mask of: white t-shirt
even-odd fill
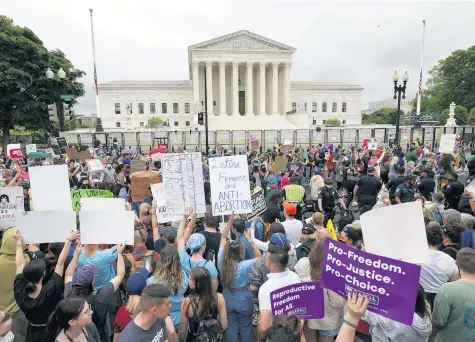
[[[294,219],[290,220],[287,220],[281,223],[284,227],[286,234],[286,236],[295,247],[299,242],[299,239],[302,232],[303,225],[301,221],[299,220]]]
[[[451,277],[459,272],[458,268],[454,260],[447,254],[441,251],[429,250],[428,258],[428,262],[422,266],[420,276],[420,282],[426,293],[438,293],[441,286],[447,282],[448,282]]]
[[[278,289],[289,285],[296,284],[301,282],[299,276],[295,273],[291,271],[287,270],[281,273],[268,273],[268,279],[259,289],[258,296],[259,302],[259,306],[260,310],[271,310],[271,302],[270,293]]]

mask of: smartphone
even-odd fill
[[[211,249],[209,249],[207,254],[208,260],[213,260],[215,256],[215,251]]]

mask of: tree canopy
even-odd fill
[[[44,46],[42,41],[28,28],[14,25],[13,20],[5,16],[0,16],[0,95],[0,126],[3,132],[4,152],[9,141],[9,130],[16,125],[22,126],[26,129],[43,129],[51,133],[52,128],[47,109],[48,104],[59,102],[60,95],[71,94],[77,98],[83,96],[85,92],[83,84],[77,80],[86,74],[75,68],[62,51],[58,50],[49,51]],[[56,73],[61,67],[66,73],[66,79],[48,79],[44,73],[49,68]]]
[[[362,117],[362,124],[386,124],[395,125],[397,116],[396,113],[397,113],[397,109],[391,108],[382,108],[370,114],[363,114]],[[401,115],[403,114],[401,110]]]
[[[339,119],[333,118],[331,119],[326,120],[325,125],[326,126],[333,127],[337,127],[341,126],[341,121]]]
[[[156,128],[161,127],[163,126],[165,122],[160,118],[156,117],[152,117],[148,119],[148,124],[147,126],[151,128]]]
[[[466,108],[462,106],[458,105],[457,105],[454,110],[455,114],[454,116],[457,125],[464,125],[471,124],[470,120],[469,119],[469,114]],[[449,114],[450,110],[448,109],[444,109],[440,115],[439,118],[439,125],[441,125],[442,126],[446,124],[448,117],[449,119]]]
[[[448,109],[450,104],[453,102],[471,111],[475,106],[475,45],[465,50],[456,50],[448,57],[439,61],[429,72],[429,78],[427,81],[426,88],[423,93],[421,104],[421,113],[431,113],[440,116],[443,110]],[[413,109],[415,112],[415,101]],[[442,121],[441,117],[438,121]]]

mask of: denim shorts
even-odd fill
[[[327,336],[334,336],[338,335],[339,331],[341,327],[341,324],[340,326],[332,330],[318,330],[318,334],[320,335]]]

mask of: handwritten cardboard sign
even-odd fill
[[[150,184],[153,197],[156,201],[156,206],[157,204],[156,210],[157,222],[162,223],[171,222],[180,220],[182,216],[181,214],[176,214],[174,208],[170,207],[165,199],[165,185],[162,181],[162,183]]]
[[[96,171],[100,171],[104,168],[100,160],[96,159],[87,159],[86,162],[90,171],[92,172]]]
[[[0,230],[15,226],[16,214],[24,212],[24,202],[23,187],[0,187]]]
[[[370,301],[368,310],[383,316],[410,326],[413,321],[415,303],[419,284],[420,266],[364,252],[333,240],[326,238],[321,280],[323,287],[331,290],[347,299],[347,291],[356,291],[369,297]]]
[[[92,158],[91,153],[88,151],[82,151],[78,153],[78,159],[82,160],[80,161],[85,161]]]
[[[79,153],[76,147],[72,147],[70,148],[66,148],[66,152],[67,156],[70,160],[73,159],[80,159],[79,154]]]
[[[142,171],[146,171],[146,165],[145,161],[139,160],[133,160],[131,161],[130,172],[131,174],[137,172]]]
[[[438,152],[452,154],[454,151],[454,149],[456,141],[456,134],[445,134],[441,135],[440,143],[439,147]]]
[[[71,191],[71,195],[72,207],[74,211],[78,211],[81,210],[81,200],[85,198],[111,198],[114,196],[113,195],[110,191],[106,190],[98,189],[78,189],[80,190],[75,190]]]
[[[255,139],[257,140],[254,140],[250,142],[251,148],[251,152],[254,151],[255,151],[259,150],[260,146],[260,144],[259,140]]]
[[[277,172],[284,172],[287,168],[288,162],[288,158],[283,156],[276,156],[275,158],[274,167],[274,171]]]
[[[224,215],[228,215],[232,213],[251,213],[252,209],[247,158],[245,155],[239,155],[227,157],[217,157],[209,159],[209,167],[211,188],[212,210],[214,216]]]
[[[249,221],[255,217],[260,215],[264,212],[266,211],[267,207],[265,197],[262,189],[259,191],[251,195],[252,212],[251,213],[247,215]]]
[[[319,319],[323,318],[325,314],[324,305],[324,291],[319,281],[314,282],[307,282],[299,283],[280,288],[271,292],[270,292],[272,312],[273,316],[281,314],[287,315],[293,313],[299,316],[300,319]]]
[[[167,203],[167,211],[172,215],[181,215],[185,212],[185,208],[191,208],[198,213],[206,213],[206,208],[201,157],[200,153],[174,153],[170,154],[166,154],[162,156],[162,172],[164,187],[163,197]]]
[[[149,194],[148,185],[161,182],[161,178],[159,174],[154,172],[148,171],[140,171],[133,173],[130,177],[131,183],[130,196],[133,201],[142,201],[151,194]]]
[[[27,144],[26,147],[26,153],[28,154],[32,152],[37,152],[37,148],[36,144]]]

